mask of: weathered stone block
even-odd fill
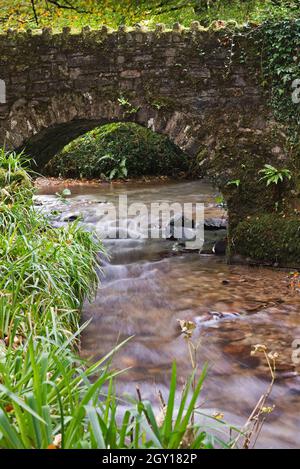
[[[133,79],[138,78],[141,76],[141,72],[138,70],[125,70],[120,73],[121,78],[129,79],[127,78],[129,78]]]

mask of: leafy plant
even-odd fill
[[[265,164],[263,169],[258,172],[264,175],[259,179],[261,180],[265,180],[268,187],[271,183],[276,185],[282,182],[286,179],[290,180],[292,176],[290,170],[285,168],[279,169],[278,169],[273,166],[269,164]]]
[[[130,103],[124,96],[120,96],[118,99],[118,103],[122,106],[124,107],[129,106],[130,106]]]
[[[92,442],[97,441],[99,447],[109,447],[109,437],[102,430],[101,434],[103,445],[99,445],[99,436],[90,425],[91,416],[88,408],[93,404],[94,411],[98,407],[102,410],[99,400],[102,388],[118,373],[110,372],[104,362],[110,359],[111,353],[90,367],[76,356],[70,349],[68,345],[74,341],[76,336],[72,335],[67,342],[60,343],[54,338],[59,331],[49,331],[49,337],[37,337],[34,342],[31,336],[14,351],[12,345],[7,348],[5,356],[0,363],[1,382],[0,387],[0,447],[20,449],[25,448],[35,448],[39,449],[55,447],[68,448],[76,448],[95,447]],[[110,407],[111,401],[110,397],[104,401],[104,406]],[[97,377],[92,384],[89,378],[93,375]],[[114,353],[123,345],[121,344],[114,349]],[[111,429],[107,424],[107,433]]]
[[[17,153],[13,151],[7,151],[3,146],[0,150],[0,167],[2,171],[5,171],[6,177],[6,181],[9,183],[12,177],[16,173],[20,171],[27,174],[25,170],[29,168],[29,159],[25,156],[24,152]]]
[[[226,201],[223,195],[221,194],[219,195],[215,198],[215,203],[221,208],[222,208],[226,209],[227,207]]]
[[[113,162],[114,167],[110,170],[109,171],[108,175],[104,175],[107,177],[111,180],[115,179],[119,179],[126,178],[128,173],[126,165],[127,158],[123,157],[120,161],[116,160],[117,159],[110,155],[104,155],[99,161],[109,160]]]
[[[22,199],[25,204],[25,199],[31,199],[33,193],[33,189],[31,179],[26,170],[29,165],[29,160],[25,157],[24,152],[18,153],[6,151],[5,148],[0,148],[0,201],[11,203],[13,200]]]
[[[298,17],[293,20],[287,20],[279,21],[276,19],[271,19],[263,24],[261,30],[253,34],[261,50],[264,81],[269,83],[269,88],[271,88],[270,99],[276,118],[287,124],[292,128],[294,127],[294,133],[297,134],[300,118],[299,106],[294,104],[292,98],[292,84],[300,75],[300,64],[296,52],[299,44],[300,24]],[[290,12],[294,11],[291,7]]]
[[[155,448],[166,448],[170,449],[189,448],[197,449],[206,447],[207,439],[207,435],[203,426],[193,423],[193,416],[206,374],[207,370],[205,366],[194,387],[195,371],[188,380],[182,392],[179,405],[175,405],[175,401],[177,390],[177,380],[176,363],[173,363],[168,402],[166,404],[161,396],[161,409],[160,413],[156,418],[151,404],[147,401],[143,401],[141,397],[137,406],[137,410],[134,415],[138,422],[142,431],[142,435],[137,441],[138,445],[135,447],[145,447],[142,443],[143,439],[148,435],[148,444]]]
[[[163,109],[161,108],[166,107],[166,103],[161,101],[156,100],[151,103],[153,107],[154,107],[158,110]]]
[[[227,182],[227,185],[233,185],[237,187],[239,187],[241,182],[240,179],[234,179],[236,180],[231,180]]]
[[[67,197],[71,195],[71,190],[67,188],[64,189],[60,192],[58,192],[55,194],[61,201],[66,202]]]
[[[123,96],[122,96],[118,98],[118,102],[124,109],[125,114],[134,114],[138,112],[139,108],[140,107],[135,107],[130,103],[128,99]]]

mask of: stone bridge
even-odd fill
[[[106,27],[92,32],[87,26],[78,34],[71,34],[68,28],[55,35],[49,28],[38,34],[30,32],[16,33],[11,30],[0,36],[0,78],[5,99],[0,100],[0,144],[13,148],[25,148],[34,157],[40,167],[69,141],[96,126],[114,121],[133,121],[168,136],[176,144],[192,156],[204,151],[212,152],[232,135],[236,140],[235,145],[247,145],[250,136],[259,144],[268,124],[268,113],[257,82],[257,70],[255,59],[248,59],[247,66],[241,58],[246,53],[240,41],[235,41],[234,50],[230,34],[224,30],[203,30],[195,21],[188,30],[175,23],[173,30],[166,30],[164,25],[157,25],[156,31],[145,31],[139,24],[132,31],[120,26],[119,31],[111,31]]]
[[[23,149],[34,158],[40,168],[69,141],[99,125],[117,121],[133,121],[165,135],[190,155],[198,170],[216,180],[226,199],[229,212],[230,252],[249,255],[259,261],[300,265],[300,250],[291,254],[294,236],[298,236],[299,219],[287,226],[288,234],[284,235],[285,225],[280,213],[294,212],[294,202],[290,201],[293,191],[290,183],[276,190],[266,186],[259,173],[265,163],[287,167],[290,160],[285,129],[274,121],[259,83],[261,79],[260,54],[250,40],[217,24],[206,31],[195,21],[189,28],[183,28],[176,23],[171,31],[160,24],[151,32],[138,25],[128,31],[124,26],[115,32],[106,27],[92,32],[87,26],[79,34],[72,34],[68,28],[59,33],[52,33],[51,29],[45,29],[39,34],[30,32],[16,33],[11,30],[0,36],[0,144],[10,148]],[[278,231],[278,242],[270,245],[273,229]],[[276,208],[276,219],[265,218],[265,214],[272,214]]]

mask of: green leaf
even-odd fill
[[[102,431],[100,426],[97,412],[95,408],[91,406],[87,405],[89,406],[85,406],[87,416],[90,423],[92,429],[93,435],[97,443],[97,449],[105,449],[106,447],[103,436]]]
[[[172,369],[171,380],[169,394],[168,402],[167,406],[165,419],[163,429],[164,427],[164,433],[167,437],[171,435],[172,429],[172,424],[174,407],[176,390],[176,379],[177,373],[176,366],[176,362],[173,362]]]
[[[0,430],[6,439],[7,448],[8,447],[18,449],[24,448],[24,446],[17,433],[14,427],[11,423],[2,409],[0,407]]]

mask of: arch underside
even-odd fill
[[[48,161],[66,145],[71,141],[98,126],[105,124],[107,122],[100,120],[74,120],[67,123],[63,123],[51,126],[42,130],[31,138],[23,145],[18,150],[24,150],[25,154],[31,157],[38,168],[42,168]]]
[[[96,96],[70,95],[53,97],[46,105],[38,106],[33,102],[18,102],[11,111],[5,129],[0,130],[0,136],[4,134],[3,138],[7,146],[19,150],[24,149],[25,153],[34,159],[38,168],[42,168],[52,157],[71,141],[95,127],[114,122],[134,122],[159,133],[167,135],[171,141],[191,156],[196,155],[198,148],[198,139],[200,123],[195,122],[195,116],[180,110],[168,110],[160,111],[146,104],[138,106],[136,112],[129,112],[119,104],[111,101],[98,100]]]

